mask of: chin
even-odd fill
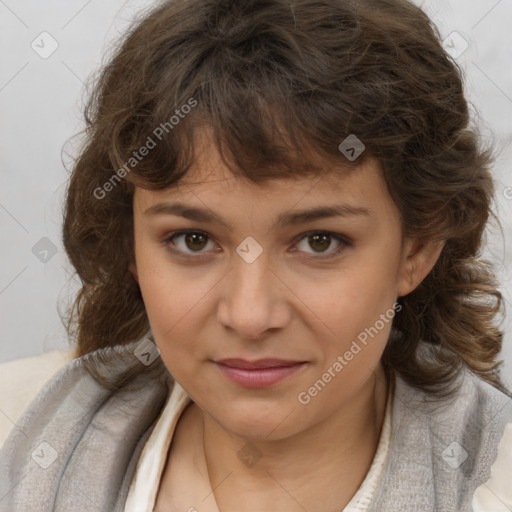
[[[281,407],[277,410],[270,411],[268,407],[259,408],[255,405],[250,411],[238,410],[233,414],[226,416],[223,410],[219,416],[212,416],[217,423],[226,431],[235,437],[239,437],[249,441],[270,441],[284,439],[298,432],[298,426],[297,422],[290,413],[291,407],[286,410]]]

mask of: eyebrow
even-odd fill
[[[370,216],[370,210],[364,207],[347,204],[338,204],[334,205],[315,207],[298,211],[282,213],[278,216],[277,223],[278,226],[296,225],[320,219],[335,217],[339,217]],[[210,210],[181,203],[176,202],[174,203],[158,203],[150,207],[144,211],[144,215],[152,216],[161,215],[172,215],[184,217],[190,220],[208,223],[216,222],[229,229],[228,223],[221,217],[212,213]]]

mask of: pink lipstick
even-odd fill
[[[303,367],[306,362],[275,359],[262,359],[254,361],[249,361],[241,359],[225,359],[214,361],[216,365],[224,375],[234,382],[244,387],[257,388],[269,387],[279,382],[293,374]]]

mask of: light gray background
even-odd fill
[[[89,75],[100,66],[104,53],[125,29],[135,13],[154,4],[150,1],[52,0],[42,2],[34,0],[0,0],[0,131],[0,166],[1,170],[0,213],[2,263],[0,278],[0,363],[37,354],[54,349],[68,348],[66,333],[58,314],[70,301],[77,289],[60,238],[63,199],[68,175],[61,159],[68,164],[77,146],[76,140],[64,145],[68,139],[83,128],[82,107],[86,94],[84,83]],[[423,2],[416,0],[437,24],[452,52],[462,52],[466,43],[469,47],[457,59],[465,71],[467,92],[480,130],[486,142],[493,139],[501,153],[495,169],[497,184],[497,211],[504,228],[503,233],[490,229],[485,255],[496,263],[506,301],[507,315],[503,327],[506,332],[503,354],[507,384],[512,387],[512,175],[511,171],[512,143],[512,0],[443,0]],[[49,56],[43,59],[32,47],[32,43],[41,52],[50,51],[52,42],[51,37],[59,47]],[[47,31],[51,36],[40,36]]]

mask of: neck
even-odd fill
[[[248,441],[230,433],[209,416],[203,412],[203,436],[206,464],[217,504],[222,512],[266,510],[324,512],[341,510],[350,500],[363,481],[370,467],[376,452],[384,419],[388,385],[382,368],[380,364],[363,387],[341,407],[324,421],[294,435],[276,440],[259,439]],[[245,463],[239,452],[244,445],[249,456],[258,457],[255,464]]]

